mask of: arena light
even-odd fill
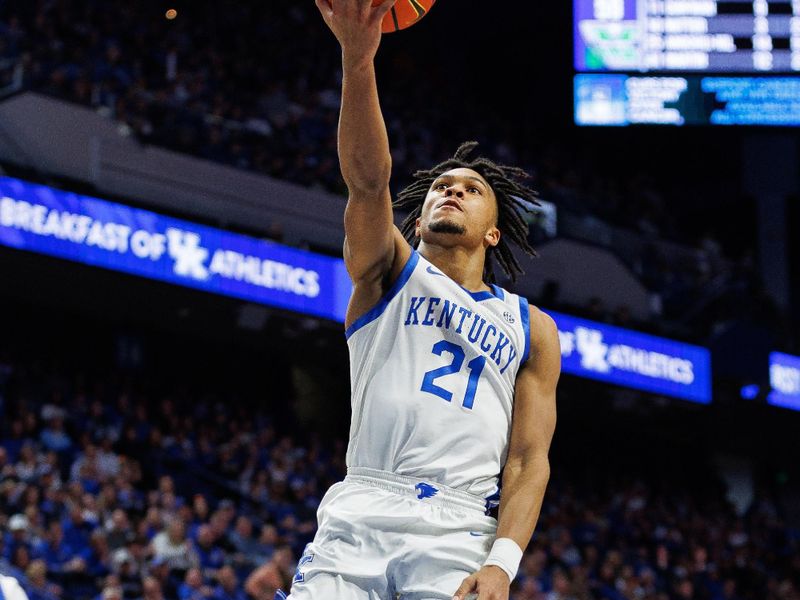
[[[740,395],[742,399],[747,400],[753,400],[757,398],[760,391],[760,386],[757,384],[751,384],[743,386],[740,390]]]
[[[773,351],[770,355],[770,382],[771,390],[767,398],[769,404],[800,411],[800,357]]]

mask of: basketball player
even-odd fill
[[[521,198],[536,202],[532,190],[514,181],[524,172],[480,158],[469,160],[474,143],[463,144],[454,157],[431,170],[416,173],[416,182],[399,194],[396,206],[412,210],[401,230],[394,226],[389,186],[391,163],[387,135],[379,105],[373,60],[381,40],[380,24],[394,0],[372,7],[372,0],[315,0],[324,19],[341,44],[344,76],[339,139],[341,169],[350,193],[345,215],[345,263],[354,284],[345,322],[351,359],[352,413],[346,479],[330,488],[318,507],[319,531],[301,558],[289,598],[293,600],[425,600],[476,597],[480,600],[505,600],[537,520],[549,475],[548,452],[556,421],[555,392],[560,369],[560,352],[555,322],[525,300],[490,283],[492,259],[512,277],[520,270],[505,238],[528,250]],[[487,514],[499,498],[499,520]],[[445,44],[456,40],[456,32],[445,32]],[[497,483],[503,469],[502,498]]]

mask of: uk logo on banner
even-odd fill
[[[650,392],[659,393],[702,403],[711,402],[711,379],[710,352],[704,348],[548,311],[557,323],[562,356],[562,368],[564,372]]]
[[[177,229],[168,229],[166,233],[168,242],[168,253],[175,261],[174,271],[176,275],[188,277],[202,281],[208,279],[208,272],[205,266],[205,262],[209,255],[208,250],[200,246],[200,238],[198,234]]]
[[[127,206],[6,177],[0,176],[0,245],[49,255],[85,264],[158,280],[343,322],[352,286],[342,260],[288,247],[247,236],[161,215]]]

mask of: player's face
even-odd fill
[[[417,235],[431,241],[457,243],[482,242],[489,247],[497,244],[500,235],[497,226],[497,201],[493,190],[486,180],[474,170],[465,168],[458,168],[446,172],[436,179],[429,190],[420,217],[417,221]]]

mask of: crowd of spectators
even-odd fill
[[[316,530],[315,509],[327,487],[344,476],[344,443],[287,433],[266,408],[237,409],[219,398],[150,397],[100,381],[88,383],[75,376],[31,371],[25,364],[0,364],[0,572],[19,578],[32,600],[111,600],[156,599],[205,600],[271,599],[275,589],[290,587],[296,561]],[[269,15],[246,1],[219,11],[200,7],[169,22],[152,3],[113,3],[38,0],[0,4],[0,88],[13,83],[97,109],[143,141],[327,191],[344,192],[336,159],[335,130],[339,105],[339,53],[320,51],[320,22],[312,2],[271,1]],[[783,522],[780,509],[763,496],[745,516],[735,514],[718,489],[665,488],[659,479],[621,482],[599,476],[592,488],[581,487],[555,468],[539,525],[513,588],[513,600],[797,600],[800,596],[800,536]],[[465,139],[477,138],[496,160],[520,165],[534,175],[533,186],[561,209],[608,221],[652,237],[682,238],[668,192],[646,175],[621,180],[593,169],[579,170],[557,146],[533,149],[498,141],[514,139],[511,122],[489,111],[478,124],[428,106],[426,90],[407,85],[415,66],[400,51],[394,65],[408,76],[381,82],[398,186],[415,169],[437,163]],[[681,303],[731,269],[712,234],[693,240],[697,260],[675,265],[654,247],[633,265],[642,280],[664,299],[667,314],[688,308]],[[632,324],[623,307],[604,307],[598,298],[577,312],[622,325]],[[736,267],[753,289],[733,290],[732,297],[762,304],[750,254]]]
[[[289,589],[297,560],[316,528],[315,510],[326,488],[344,476],[344,443],[288,434],[273,421],[269,408],[236,407],[215,397],[150,397],[105,380],[9,362],[0,367],[0,573],[18,577],[32,600],[129,600],[140,599],[219,600],[272,599],[275,588]],[[800,596],[800,532],[785,524],[779,507],[762,494],[747,514],[738,516],[724,498],[724,490],[713,483],[682,485],[662,480],[657,472],[642,480],[611,471],[593,473],[591,483],[555,465],[538,527],[513,588],[512,600],[797,600]]]
[[[249,414],[212,401],[176,402],[167,398],[154,405],[123,390],[109,403],[106,394],[54,378],[43,383],[31,372],[5,364],[6,388],[0,387],[0,572],[19,577],[32,600],[52,598],[89,599],[175,598],[197,600],[273,599],[274,589],[290,587],[295,559],[313,536],[316,525],[316,507],[326,488],[344,476],[343,447],[310,441],[300,445],[289,436],[278,434],[267,413]]]
[[[170,22],[153,5],[39,0],[26,5],[12,4],[0,8],[0,56],[12,71],[18,64],[21,86],[98,109],[118,121],[141,140],[242,168],[255,170],[306,186],[344,192],[336,154],[336,130],[340,100],[340,55],[312,3],[272,1],[268,11],[247,1],[221,10],[192,6]],[[624,183],[590,165],[579,164],[573,149],[554,143],[534,148],[503,141],[515,139],[516,121],[485,107],[479,121],[464,118],[457,86],[436,86],[440,66],[425,64],[428,81],[409,86],[419,69],[411,55],[394,45],[391,76],[381,80],[383,106],[390,136],[397,186],[406,183],[411,173],[449,157],[462,140],[481,139],[486,153],[501,162],[521,165],[534,176],[533,186],[559,207],[663,237],[679,237],[684,234],[663,190],[645,173],[626,178]],[[437,106],[431,106],[431,94],[436,96]]]

